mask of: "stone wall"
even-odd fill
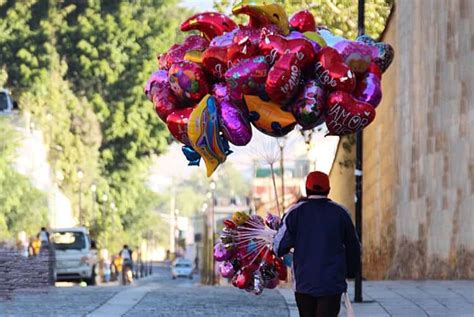
[[[364,276],[373,279],[388,278],[441,279],[474,278],[474,56],[474,0],[398,0],[383,40],[394,45],[396,55],[392,66],[383,76],[383,100],[377,111],[377,118],[364,132],[364,198],[363,214]],[[340,197],[354,197],[353,178],[349,186],[338,171],[339,167],[334,165],[331,179],[334,189]]]
[[[16,249],[10,248],[0,248],[0,297],[10,297],[15,290],[20,289],[43,289],[50,285],[54,284],[53,272],[51,270],[54,264],[54,255],[50,253],[47,249],[42,250],[38,256],[28,257],[22,256]]]

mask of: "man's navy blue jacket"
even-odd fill
[[[315,297],[343,293],[347,291],[346,278],[352,278],[360,268],[360,244],[350,216],[346,209],[327,198],[322,196],[311,196],[291,207],[285,215],[274,241],[274,250],[279,257],[288,253],[294,247],[293,267],[296,284],[296,292],[311,295]]]

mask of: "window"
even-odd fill
[[[7,94],[2,92],[0,92],[0,111],[3,111],[8,110],[8,99],[9,99]]]
[[[58,250],[66,250],[71,249],[78,250],[85,249],[86,245],[85,236],[82,232],[56,232],[52,234],[51,239],[50,239],[54,246]]]

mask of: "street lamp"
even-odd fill
[[[81,225],[83,221],[82,216],[82,182],[84,175],[84,171],[83,173],[82,169],[78,168],[77,171],[77,177],[79,180],[79,202],[78,200],[79,206],[78,205],[79,209],[78,216],[79,222]]]

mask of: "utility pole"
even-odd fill
[[[170,246],[169,255],[170,253],[170,258],[174,255],[176,250],[175,237],[175,231],[176,227],[175,220],[176,198],[176,191],[174,179],[173,178],[172,185],[172,189],[170,207],[170,230],[169,234]]]
[[[279,139],[280,157],[280,162],[281,182],[281,212],[283,213],[285,210],[285,186],[284,177],[285,179],[284,172],[284,155],[285,141],[284,137],[283,137]]]
[[[363,172],[363,132],[359,131],[356,135],[356,151],[355,174],[355,227],[362,246],[362,209],[363,187],[363,182],[362,178]],[[360,271],[356,274],[355,279],[354,301],[359,303],[363,302],[362,291],[362,261],[360,258]],[[358,36],[365,34],[365,0],[358,0]]]

